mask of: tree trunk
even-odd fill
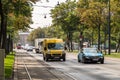
[[[70,33],[68,31],[67,38],[68,40],[67,41],[68,51],[70,51]]]
[[[104,51],[106,56],[106,46],[107,36],[107,32],[105,31],[107,31],[105,27],[104,36]]]
[[[71,34],[70,44],[71,46],[71,52],[73,52],[73,48],[72,37],[72,32]]]
[[[10,42],[10,52],[13,52],[13,39],[11,37]]]
[[[4,15],[2,7],[2,4],[0,0],[0,11],[1,19],[0,32],[0,48],[2,48],[3,35],[3,31],[4,23]]]
[[[9,38],[7,38],[6,41],[7,46],[6,47],[6,56],[9,52]]]
[[[2,30],[1,35],[2,35],[1,39],[2,37],[1,42],[1,48],[4,49],[5,49],[5,57],[6,55],[6,45],[7,47],[6,42],[7,38],[6,40],[7,36],[7,9],[5,10],[4,8],[2,15],[3,22],[2,23]]]
[[[100,23],[98,26],[98,50],[100,50]]]
[[[93,30],[92,32],[91,43],[90,48],[92,44],[93,47],[93,39],[94,41],[93,36]]]
[[[7,31],[7,16],[5,16],[4,21],[3,31],[3,35],[2,48],[5,49],[6,49],[6,41],[7,33],[6,35]]]
[[[120,40],[119,38],[118,44],[117,44],[115,52],[120,52]]]
[[[83,47],[83,43],[84,39],[83,32],[80,32],[79,39],[79,49],[80,51]]]

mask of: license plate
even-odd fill
[[[59,57],[53,57],[56,58],[61,58]]]
[[[98,61],[98,59],[93,59],[93,61]]]

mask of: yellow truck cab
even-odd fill
[[[66,54],[64,50],[64,44],[62,39],[44,39],[43,42],[42,46],[43,48],[43,53],[42,51],[43,55],[43,59],[46,61],[48,61],[50,59],[63,59],[64,62],[66,59]]]

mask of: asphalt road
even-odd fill
[[[120,61],[119,59],[105,58],[105,62],[104,64],[94,63],[88,63],[84,64],[82,63],[78,63],[77,58],[77,54],[67,53],[67,57],[65,63],[64,61],[60,61],[52,60],[47,62],[43,61],[43,59],[42,54],[38,54],[31,52],[27,52],[19,50],[17,56],[19,56],[18,61],[22,62],[21,63],[21,64],[19,62],[18,68],[20,68],[19,71],[18,75],[19,79],[17,80],[30,80],[28,79],[24,76],[28,74],[21,70],[23,68],[23,63],[26,65],[29,75],[31,78],[31,80],[120,80]],[[23,74],[24,75],[19,75],[19,74]],[[25,61],[20,61],[23,60]]]

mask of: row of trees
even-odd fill
[[[109,7],[108,2],[109,0],[78,0],[78,2],[71,0],[66,0],[66,2],[55,6],[55,8],[51,10],[51,16],[53,19],[53,25],[48,28],[46,28],[46,32],[47,30],[52,36],[57,37],[63,38],[64,40],[68,39],[72,47],[72,41],[79,42],[79,37],[80,33],[83,33],[84,39],[85,41],[89,41],[91,45],[96,44],[98,44],[98,48],[100,48],[100,45],[103,44],[104,44],[105,49],[106,49],[108,38],[108,13]],[[118,52],[120,48],[120,1],[118,0],[110,0],[110,5],[111,24],[110,23],[111,31],[111,48],[117,47],[116,48],[116,52]],[[45,37],[46,36],[48,35],[44,33]],[[50,30],[54,29],[53,30],[53,31]],[[54,35],[55,34],[57,35]]]
[[[6,54],[7,54],[11,51],[13,50],[13,38],[14,40],[18,39],[14,37],[18,34],[18,31],[22,30],[24,31],[29,29],[27,28],[30,28],[29,24],[32,23],[31,17],[33,16],[31,16],[32,12],[31,14],[32,8],[32,3],[34,3],[39,0],[0,0],[0,49],[5,49]]]
[[[53,19],[53,24],[55,25],[59,25],[62,29],[67,35],[67,36],[71,35],[68,38],[71,43],[72,41],[72,37],[73,33],[77,31],[81,33],[82,32],[87,40],[90,41],[91,45],[94,42],[98,44],[98,49],[100,49],[100,44],[102,44],[104,43],[106,47],[106,42],[108,39],[107,40],[108,34],[108,22],[109,4],[109,0],[79,0],[78,2],[69,0],[66,1],[68,2],[64,3],[63,3],[55,7],[56,8],[51,10],[51,14]],[[120,1],[118,0],[110,0],[110,5],[111,25],[110,23],[111,29],[111,36],[112,40],[111,41],[113,44],[114,41],[117,45],[116,52],[120,46],[120,13]],[[111,46],[112,47],[114,45],[111,45]],[[89,35],[90,34],[92,35]],[[98,39],[95,39],[96,38]]]

